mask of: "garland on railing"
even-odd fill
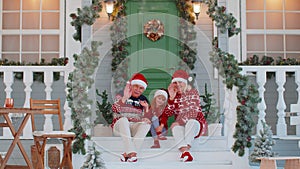
[[[75,133],[76,135],[75,139],[73,143],[73,150],[72,148],[73,153],[77,153],[86,154],[85,145],[85,140],[91,137],[86,133],[86,129],[90,128],[92,124],[87,120],[92,114],[92,111],[90,107],[93,103],[93,100],[90,99],[88,95],[88,91],[94,83],[94,78],[91,76],[94,74],[95,70],[98,66],[99,58],[99,53],[97,50],[98,46],[102,43],[93,41],[91,45],[91,50],[86,47],[82,50],[80,55],[74,54],[74,70],[69,76],[69,80],[67,84],[68,92],[67,98],[69,106],[72,111],[71,118],[73,121],[73,128],[69,130]]]
[[[242,157],[245,153],[245,148],[250,148],[252,144],[251,141],[252,130],[255,124],[253,116],[258,114],[258,110],[257,105],[261,100],[257,89],[248,79],[245,75],[240,74],[241,69],[234,55],[228,53],[221,50],[218,45],[216,38],[213,42],[213,50],[210,55],[211,55],[211,60],[216,68],[218,68],[220,75],[224,78],[224,82],[228,89],[232,89],[233,85],[237,87],[237,97],[239,104],[236,109],[237,113],[237,119],[236,128],[235,132],[233,136],[235,139],[234,145],[232,146],[232,150],[239,153],[237,154]],[[240,29],[236,28],[236,19],[230,14],[225,14],[225,7],[218,7],[216,2],[213,0],[205,0],[206,4],[208,4],[209,9],[208,13],[211,18],[216,21],[216,26],[219,28],[221,33],[226,33],[228,29],[229,37],[240,32]]]
[[[53,58],[50,63],[46,63],[45,60],[46,59],[41,59],[41,61],[39,64],[38,62],[34,63],[30,63],[10,61],[7,59],[1,60],[0,58],[0,66],[65,66],[68,62],[68,58]],[[33,72],[33,81],[44,82],[44,73],[42,72]],[[21,72],[14,72],[14,77],[19,80],[22,80],[23,78],[23,73]],[[53,72],[53,77],[54,81],[58,81],[60,78],[60,72]],[[1,73],[0,75],[1,77]]]
[[[77,14],[73,13],[69,14],[72,19],[71,25],[75,27],[76,32],[73,35],[74,40],[82,42],[81,41],[81,28],[83,24],[89,25],[93,25],[96,20],[96,19],[100,17],[99,12],[103,11],[102,10],[102,5],[101,0],[92,0],[92,5],[90,6],[86,6],[81,9],[79,8],[77,8]]]
[[[252,55],[254,56],[248,58],[243,62],[239,64],[242,65],[300,65],[300,61],[294,58],[289,58],[285,59],[281,57],[280,56],[274,59],[274,57],[267,56],[263,56],[262,55],[261,60],[258,55]]]

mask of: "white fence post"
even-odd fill
[[[278,117],[278,121],[276,126],[277,128],[277,136],[287,136],[287,126],[285,120],[285,112],[286,106],[284,98],[284,92],[285,90],[284,85],[286,81],[286,72],[283,70],[279,70],[277,71],[276,72],[276,82],[278,86],[277,90],[278,92],[278,102],[276,107],[278,111],[277,115]]]
[[[29,99],[31,98],[31,94],[32,90],[31,86],[33,82],[33,72],[28,69],[26,69],[23,73],[23,82],[25,86],[25,87],[24,91],[26,95],[25,94],[25,99],[23,107],[30,107],[30,104]],[[29,119],[25,127],[24,126],[23,134],[23,138],[29,139],[27,138],[32,138],[32,132],[31,119]]]
[[[10,69],[10,71],[5,71],[4,74],[4,83],[6,87],[5,90],[6,94],[6,98],[11,98],[11,94],[13,90],[11,87],[14,81],[13,73]],[[8,138],[12,139],[12,136],[10,130],[9,132],[9,128],[3,128],[3,136]]]
[[[266,82],[266,71],[264,70],[258,70],[257,75],[257,83],[259,87],[258,88],[259,95],[261,99],[261,102],[257,104],[259,111],[258,120],[256,133],[259,133],[260,130],[263,129],[263,126],[261,121],[267,121],[265,120],[266,112],[265,114],[266,106],[265,100],[264,98],[264,94],[265,90],[264,86]]]
[[[44,81],[46,88],[45,86],[46,98],[47,100],[51,100],[51,94],[52,90],[51,86],[53,82],[53,71],[49,70],[48,70],[44,72]],[[45,115],[44,131],[52,131],[53,129],[52,115],[48,114],[49,115]]]

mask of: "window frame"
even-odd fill
[[[38,10],[23,10],[22,3],[22,2],[26,0],[19,0],[20,4],[20,9],[16,10],[4,10],[3,7],[3,1],[0,1],[0,10],[1,8],[0,17],[0,53],[0,59],[3,59],[2,55],[5,54],[15,54],[19,56],[19,60],[20,62],[24,62],[24,58],[22,58],[23,54],[28,54],[26,53],[34,54],[38,54],[38,59],[41,63],[42,55],[47,54],[54,54],[59,56],[57,57],[65,57],[65,29],[65,15],[66,17],[65,10],[65,0],[59,0],[59,9],[57,10],[44,10],[42,9],[43,5],[43,3],[42,5],[43,0],[39,0],[40,4],[40,6]],[[23,29],[22,26],[22,20],[23,22],[22,16],[26,11],[26,13],[31,12],[38,12],[39,14],[39,27],[36,29]],[[59,14],[58,23],[59,24],[57,29],[43,29],[42,26],[42,15],[46,12],[50,12],[57,13]],[[30,51],[30,52],[22,50],[22,36],[25,35],[38,35],[39,39],[39,44],[38,51]],[[18,51],[10,51],[4,52],[2,47],[3,41],[3,36],[7,36],[5,35],[15,35],[19,36],[19,44],[20,46]],[[6,13],[15,13],[19,13],[20,20],[18,29],[3,29],[3,14]],[[46,35],[57,35],[58,37],[58,51],[42,51],[42,37]]]
[[[282,0],[282,7],[284,7],[280,10],[266,10],[266,1],[268,0],[264,0],[264,6],[262,10],[247,10],[246,5],[246,1],[248,0],[242,0],[240,1],[241,5],[241,9],[240,12],[242,20],[241,21],[241,27],[243,31],[241,33],[241,45],[242,61],[245,61],[247,58],[249,53],[253,53],[258,51],[248,51],[247,48],[247,35],[263,35],[264,39],[264,51],[261,51],[266,55],[270,53],[276,53],[280,52],[283,53],[282,57],[286,59],[288,54],[299,54],[300,57],[300,51],[287,51],[287,47],[286,46],[287,42],[287,38],[285,38],[289,35],[295,35],[300,36],[300,29],[286,29],[286,13],[300,13],[300,11],[287,11],[285,8],[285,1],[287,0]],[[247,29],[247,13],[250,12],[259,12],[263,12],[264,16],[264,28],[262,29]],[[266,15],[267,11],[270,12],[276,12],[281,11],[282,13],[282,29],[267,29],[266,20]],[[282,35],[283,37],[283,51],[276,51],[268,50],[267,47],[267,40],[268,39],[265,37],[269,35]]]

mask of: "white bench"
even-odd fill
[[[280,157],[258,157],[260,158],[257,158],[261,160],[260,169],[277,169],[276,160],[285,160],[285,164],[284,169],[300,169],[300,157],[290,156],[284,156]]]

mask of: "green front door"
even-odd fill
[[[155,89],[166,88],[170,82],[172,73],[178,64],[179,60],[178,53],[179,49],[178,32],[178,13],[175,0],[146,0],[142,1],[134,0],[129,0],[126,4],[126,12],[128,20],[128,32],[127,34],[130,45],[128,48],[129,54],[129,75],[138,72],[142,72],[147,78],[149,85],[146,90],[145,94],[149,99],[149,94]],[[160,39],[156,41],[153,41],[147,38],[143,33],[144,25],[153,19],[161,21],[164,26],[164,36]]]

